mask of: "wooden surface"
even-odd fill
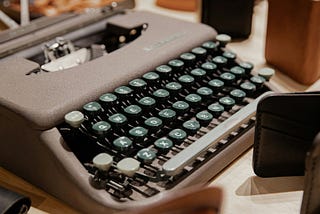
[[[277,178],[272,178],[264,179],[255,176],[252,170],[252,150],[249,150],[229,167],[217,176],[210,185],[221,186],[224,192],[223,214],[240,213],[288,213],[292,214],[299,213],[302,197],[303,181],[303,177]],[[31,185],[20,178],[0,167],[0,185],[29,196],[32,201],[32,207],[29,214],[48,213],[63,213],[68,214],[77,213],[72,208],[41,190]],[[242,59],[253,62],[257,68],[265,66],[264,53],[264,44],[267,9],[267,1],[260,1],[255,7],[253,22],[252,34],[249,39],[242,41],[236,41],[229,45],[229,48],[236,52]],[[137,9],[149,10],[155,12],[194,22],[198,20],[197,13],[176,11],[160,8],[155,5],[153,0],[137,0]],[[300,91],[320,89],[320,80],[310,86],[306,86],[298,84],[278,71],[271,81],[281,91]]]

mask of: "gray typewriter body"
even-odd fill
[[[121,202],[116,200],[107,192],[103,189],[94,188],[90,183],[91,174],[87,171],[67,145],[57,128],[64,120],[64,115],[75,109],[80,109],[82,105],[98,98],[101,94],[114,90],[117,86],[126,84],[128,80],[136,78],[175,57],[207,41],[213,40],[216,35],[215,30],[205,25],[186,22],[146,12],[130,12],[126,13],[119,13],[98,21],[105,23],[113,23],[123,26],[130,27],[147,23],[148,27],[142,35],[126,46],[81,65],[60,71],[54,72],[38,72],[40,65],[18,54],[8,57],[0,61],[0,165],[18,175],[47,192],[61,199],[82,212],[89,213],[105,213],[119,210],[140,208],[154,203],[179,188],[195,184],[204,184],[252,145],[253,133],[252,128],[238,138],[233,145],[228,147],[213,159],[206,162],[194,173],[187,177],[173,188],[140,201],[131,201]],[[60,25],[72,24],[72,20],[68,23],[60,23]],[[12,40],[0,45],[5,46]],[[59,29],[59,23],[53,27]]]

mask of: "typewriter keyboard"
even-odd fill
[[[58,126],[59,131],[72,151],[91,175],[91,185],[99,189],[104,189],[112,195],[117,201],[139,200],[143,198],[152,196],[164,190],[173,188],[191,174],[196,172],[202,165],[233,144],[235,140],[254,125],[254,115],[257,101],[261,95],[269,90],[265,83],[272,74],[272,70],[264,69],[256,75],[251,74],[253,67],[251,63],[240,61],[235,53],[230,51],[225,47],[229,39],[227,35],[218,35],[216,41],[208,41],[197,47],[172,59],[137,78],[128,81],[126,85],[122,85],[101,95],[98,100],[92,101],[83,105],[82,109],[70,112],[65,115],[65,122]]]

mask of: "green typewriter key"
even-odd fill
[[[106,109],[111,108],[116,105],[117,101],[117,96],[111,93],[106,93],[104,94],[99,97],[99,101],[102,105],[102,106],[106,108]]]
[[[79,128],[84,120],[84,114],[83,116],[82,112],[78,111],[72,111],[68,113],[64,116],[64,118],[66,123],[70,125],[71,127],[75,128]]]
[[[189,104],[192,108],[196,107],[200,104],[202,100],[201,96],[200,96],[197,94],[190,94],[186,96],[185,99],[188,104],[189,102]]]
[[[173,142],[168,138],[167,137],[163,137],[161,138],[156,140],[154,144],[155,148],[157,149],[160,154],[164,154],[168,153],[173,146]]]
[[[220,47],[224,47],[229,43],[231,42],[231,37],[229,35],[225,34],[218,34],[215,39],[219,42]]]
[[[147,129],[148,129],[152,132],[156,132],[162,128],[163,124],[162,120],[156,117],[151,117],[147,119],[144,122],[145,125]]]
[[[243,77],[245,74],[245,69],[239,66],[235,66],[230,69],[230,73],[234,74],[238,79]]]
[[[158,114],[158,115],[160,118],[164,123],[164,124],[168,124],[174,120],[175,120],[176,116],[176,112],[174,110],[168,109],[165,109],[161,110]]]
[[[174,60],[170,60],[168,63],[168,65],[172,67],[172,68],[175,73],[178,72],[182,71],[184,66],[184,62],[182,60],[176,59],[172,59]]]
[[[179,83],[182,83],[180,84],[187,88],[190,88],[193,84],[195,79],[193,79],[195,78],[189,75],[183,75],[178,78]]]
[[[208,87],[212,89],[214,93],[217,93],[221,91],[224,86],[224,82],[218,79],[214,79],[208,82]]]
[[[269,79],[275,74],[275,70],[274,69],[265,67],[266,68],[263,68],[259,70],[258,71],[258,75],[263,77],[267,80],[265,81],[269,81]]]
[[[189,111],[190,105],[186,102],[182,101],[178,101],[172,104],[173,109],[178,115],[182,115]]]
[[[204,43],[203,42],[202,47],[205,48],[208,52],[212,53],[216,52],[218,49],[219,44],[218,42],[208,41]]]
[[[113,157],[110,155],[106,153],[101,153],[97,155],[93,158],[92,162],[94,166],[98,169],[102,171],[108,171],[111,166],[113,162]]]
[[[197,59],[202,59],[206,56],[207,52],[207,50],[205,48],[201,47],[196,47],[195,49],[194,47],[191,51],[192,54],[196,55]]]
[[[170,94],[174,95],[178,94],[181,90],[182,89],[182,85],[180,83],[176,82],[170,82],[166,84],[165,87],[170,93]]]
[[[180,129],[176,129],[172,130],[170,133],[169,131],[169,135],[168,135],[171,140],[176,144],[180,145],[187,137],[187,133],[184,130]]]
[[[200,68],[197,68],[192,70],[191,69],[190,73],[195,79],[196,81],[200,81],[204,80],[204,79],[206,76],[206,71]]]
[[[141,77],[147,82],[148,86],[150,84],[152,86],[154,86],[158,82],[160,78],[159,74],[158,74],[154,72],[149,72],[147,73],[146,73]]]
[[[155,69],[158,74],[159,74],[160,78],[167,79],[171,76],[172,72],[172,68],[170,66],[166,65],[161,65],[157,67],[155,68],[157,69]]]
[[[129,83],[129,85],[134,91],[138,92],[142,92],[146,89],[147,83],[142,79],[133,79],[135,80],[131,80]]]
[[[211,99],[213,95],[213,90],[207,87],[202,87],[198,89],[197,90],[197,94],[201,96],[202,100],[207,101]]]
[[[156,104],[156,100],[150,97],[145,97],[141,99],[138,102],[142,108],[142,109],[147,110],[154,108]]]
[[[219,99],[219,103],[224,106],[225,110],[227,110],[227,111],[231,109],[235,104],[235,100],[233,98],[226,96],[227,97],[223,97]]]
[[[138,127],[135,127],[129,130],[129,134],[134,140],[134,142],[139,143],[143,143],[144,138],[147,136],[148,132],[148,130],[140,126],[136,126]]]
[[[221,105],[217,103],[215,103],[208,106],[208,111],[216,118],[220,116],[224,111],[224,107]]]
[[[117,168],[120,172],[129,177],[133,177],[136,172],[140,169],[140,162],[138,160],[128,157],[130,158],[125,158],[121,160],[117,163]]]
[[[218,68],[222,68],[223,67],[227,64],[228,60],[224,57],[220,56],[217,56],[213,58],[212,61],[212,62],[216,64]]]
[[[183,62],[184,60],[185,65],[188,66],[190,65],[195,61],[196,57],[194,54],[190,53],[184,53],[180,55],[180,58]]]
[[[102,111],[102,109],[101,105],[97,102],[90,102],[86,104],[83,107],[83,109],[86,115],[90,116],[94,116],[98,114],[98,113]]]
[[[242,90],[238,89],[235,89],[230,92],[230,96],[237,102],[242,102],[245,97],[246,97],[246,93]]]
[[[208,126],[212,120],[213,119],[213,115],[207,111],[205,110],[203,111],[202,111],[196,114],[196,119],[200,122],[201,126]]]
[[[260,88],[266,81],[264,77],[260,76],[252,76],[250,79],[251,82],[256,85],[257,88]]]
[[[128,117],[134,119],[138,118],[141,115],[142,111],[141,107],[140,107],[137,105],[131,105],[125,108],[124,109],[124,114]]]
[[[243,62],[239,63],[239,66],[244,69],[245,69],[245,72],[248,76],[250,74],[254,67],[254,65],[252,63],[248,62]]]
[[[160,89],[156,90],[154,93],[153,91],[153,96],[155,99],[156,100],[160,102],[160,103],[164,103],[165,102],[169,99],[170,95],[170,94],[167,90],[163,89]]]
[[[256,91],[256,87],[253,83],[249,82],[245,82],[241,84],[240,87],[242,90],[246,92],[246,94],[251,95]]]
[[[100,121],[98,122],[93,125],[92,124],[92,129],[94,133],[101,137],[102,137],[108,134],[111,130],[111,126],[108,122],[102,121]]]
[[[217,65],[211,62],[206,62],[205,64],[204,62],[201,66],[201,68],[205,70],[208,76],[209,74],[210,76],[214,73],[215,73],[217,69]]]
[[[144,163],[149,164],[153,162],[153,161],[156,157],[156,153],[150,149],[149,148],[145,148],[138,151],[137,156],[138,160],[139,160]]]
[[[129,99],[131,96],[133,91],[130,87],[126,86],[121,86],[117,87],[114,91],[115,94],[121,99],[126,100],[124,99]]]
[[[224,57],[228,60],[228,63],[233,62],[235,61],[237,56],[236,53],[230,51],[226,51],[221,55]]]
[[[111,115],[108,119],[109,122],[116,127],[122,127],[127,124],[128,120],[127,122],[127,117],[124,115],[120,113],[116,113],[116,114]]]
[[[133,143],[128,137],[124,136],[118,138],[113,141],[113,144],[116,149],[116,150],[124,152],[124,151],[128,151],[132,146],[132,142]]]
[[[234,81],[235,83],[236,78],[234,74],[227,72],[225,72],[221,74],[220,77],[223,82],[227,85],[231,85]]]
[[[193,135],[197,133],[197,132],[200,128],[201,127],[199,122],[195,120],[189,120],[183,123],[183,128],[189,135]]]

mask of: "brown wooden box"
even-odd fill
[[[273,65],[298,82],[304,84],[311,84],[320,78],[320,0],[269,0],[269,6],[267,30],[265,55],[267,62]]]

